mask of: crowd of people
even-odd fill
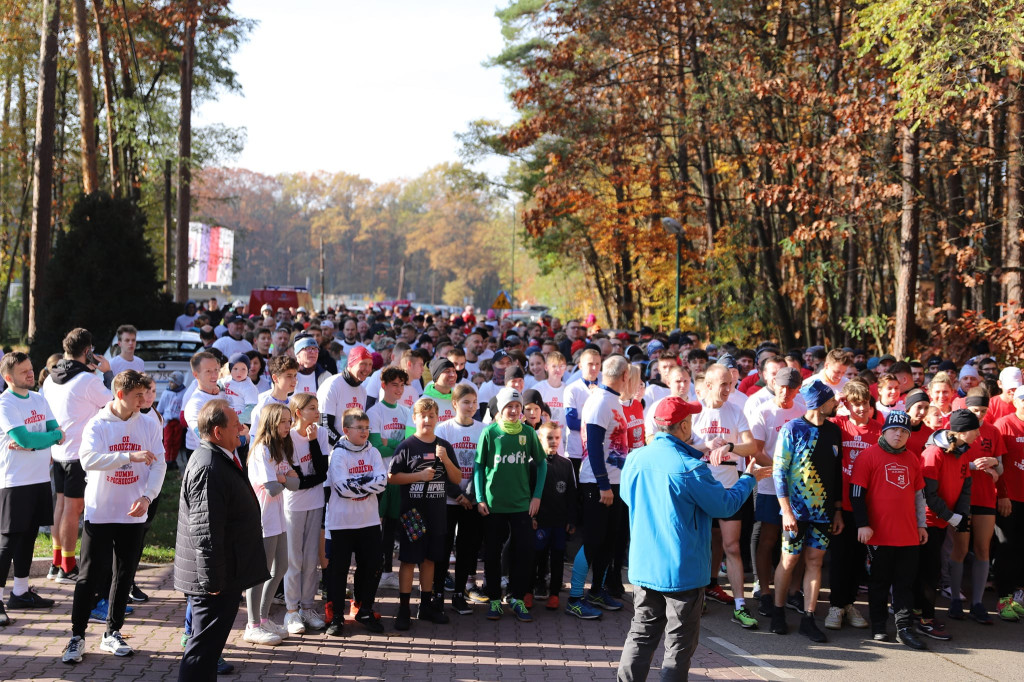
[[[352,311],[270,308],[247,314],[241,300],[224,307],[190,302],[173,327],[198,332],[203,346],[156,400],[156,385],[135,353],[136,329],[122,325],[112,360],[103,359],[87,329],[74,329],[38,374],[25,353],[10,352],[0,360],[5,389],[0,402],[0,591],[13,563],[13,587],[0,604],[0,626],[10,622],[7,611],[54,606],[27,584],[38,528],[49,527],[53,553],[48,579],[76,585],[65,663],[81,662],[89,619],[106,623],[99,649],[123,657],[133,650],[121,633],[131,603],[149,599],[133,582],[148,528],[159,509],[172,514],[173,500],[160,500],[165,475],[183,466],[174,575],[176,588],[185,595],[182,679],[208,679],[231,668],[220,656],[244,594],[247,642],[266,647],[315,630],[339,637],[352,627],[378,634],[387,628],[377,600],[379,589],[398,590],[393,629],[440,625],[480,608],[488,618],[531,622],[538,605],[586,621],[622,609],[627,565],[634,615],[619,671],[621,679],[644,679],[667,617],[683,624],[669,630],[664,667],[685,675],[708,600],[728,606],[737,626],[787,634],[786,609],[800,614],[799,633],[818,643],[828,639],[815,618],[819,589],[827,582],[830,599],[824,629],[861,628],[885,642],[891,606],[896,640],[917,650],[950,636],[937,613],[937,594],[946,594],[948,618],[994,624],[983,595],[992,582],[997,619],[1017,622],[1024,613],[1024,386],[1021,371],[982,352],[959,363],[936,356],[912,361],[850,349],[715,346],[691,332],[606,334],[590,320],[524,322],[472,311],[437,318],[408,309]],[[868,592],[867,616],[854,605],[861,590]],[[277,599],[286,606],[282,622],[270,617]],[[413,581],[419,576],[419,603],[412,609]]]

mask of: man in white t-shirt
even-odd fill
[[[195,389],[184,405],[183,409],[186,425],[185,448],[188,457],[199,446],[198,419],[199,412],[206,403],[217,398],[223,398],[218,384],[219,364],[215,355],[209,352],[202,351],[192,356],[190,360],[190,365],[195,381]]]
[[[54,550],[54,560],[48,575],[58,582],[70,584],[77,581],[78,571],[75,555],[78,538],[79,520],[83,512],[86,477],[79,461],[79,452],[82,434],[86,424],[107,402],[112,396],[95,370],[106,373],[110,368],[106,360],[93,354],[93,339],[91,333],[81,327],[70,331],[63,341],[64,357],[53,369],[45,381],[42,390],[52,412],[65,435],[64,441],[51,447],[54,486],[57,494],[52,531]]]
[[[668,368],[663,377],[670,392],[669,397],[677,397],[687,401],[690,393],[690,376],[687,368],[677,364]],[[654,418],[657,406],[666,398],[662,398],[646,406],[645,413],[645,436],[648,443],[652,441],[658,431]]]
[[[366,348],[365,344],[361,343],[358,333],[357,321],[353,318],[347,318],[342,326],[342,338],[340,342],[343,349],[343,353],[348,357],[356,347]]]
[[[131,325],[121,325],[117,330],[118,345],[120,349],[120,353],[109,360],[110,372],[114,377],[126,369],[132,369],[141,373],[145,373],[145,364],[143,360],[135,356],[137,337],[137,329]]]
[[[741,408],[728,400],[735,387],[735,380],[731,369],[722,363],[709,366],[705,374],[702,398],[703,409],[693,419],[693,436],[695,444],[702,445],[711,450],[708,459],[712,475],[725,488],[730,488],[737,482],[746,458],[755,455],[757,448]],[[729,518],[712,520],[712,561],[711,584],[705,591],[706,596],[720,603],[733,604],[733,620],[745,628],[757,627],[757,622],[745,607],[743,562],[740,550],[740,538],[742,526],[741,511]],[[732,597],[717,583],[717,568],[724,552]]]
[[[838,349],[833,349],[827,353],[824,363],[820,371],[812,375],[802,382],[804,387],[811,385],[816,380],[820,381],[830,388],[836,395],[840,394],[848,379],[845,375],[849,366],[853,364],[853,358],[852,353]]]
[[[601,360],[600,353],[593,349],[585,349],[579,357],[580,377],[566,386],[564,394],[565,410],[565,417],[568,433],[566,448],[566,455],[572,462],[578,477],[583,456],[582,419],[582,413],[584,405],[598,385],[601,369]]]
[[[52,505],[49,470],[51,446],[61,442],[63,435],[44,398],[32,390],[36,380],[28,354],[13,351],[0,359],[0,376],[8,386],[0,396],[0,627],[11,623],[4,609],[3,590],[13,561],[14,585],[6,605],[12,609],[53,607],[53,600],[42,598],[28,586],[34,546],[39,527],[52,524]]]
[[[225,316],[224,323],[227,329],[227,333],[219,338],[213,343],[213,347],[223,353],[225,357],[229,357],[237,353],[246,353],[253,350],[251,343],[243,338],[245,326],[244,320],[240,317],[230,313]]]
[[[313,336],[304,333],[297,335],[294,339],[294,353],[299,367],[295,392],[317,394],[320,387],[326,383],[333,374],[318,365],[320,348]]]
[[[758,448],[755,458],[759,466],[771,466],[779,432],[786,423],[806,413],[806,405],[800,396],[801,375],[798,369],[790,367],[778,368],[767,381],[773,392],[771,399],[760,403],[751,413],[751,432]],[[755,578],[760,588],[760,613],[765,616],[772,616],[773,602],[771,588],[774,572],[772,562],[774,550],[779,541],[781,529],[781,512],[773,480],[769,477],[759,482],[755,504],[755,528],[751,538],[752,554],[755,566]]]

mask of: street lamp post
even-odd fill
[[[681,253],[682,247],[683,227],[676,219],[669,217],[664,217],[661,221],[663,226],[670,234],[674,234],[676,238],[676,261],[675,284],[675,329],[680,329],[680,304],[681,282]]]

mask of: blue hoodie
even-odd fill
[[[743,475],[732,488],[726,489],[713,477],[700,452],[667,433],[658,433],[652,442],[630,453],[622,470],[620,495],[629,508],[630,538],[628,579],[632,584],[663,592],[674,592],[706,587],[710,581],[711,518],[727,518],[736,513],[756,486],[754,476]]]

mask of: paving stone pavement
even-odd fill
[[[613,680],[632,612],[628,597],[622,611],[605,614],[600,621],[580,621],[563,613],[534,608],[535,622],[528,624],[515,622],[511,616],[494,623],[485,619],[482,605],[470,617],[451,613],[450,625],[432,625],[415,621],[410,632],[394,632],[392,617],[397,609],[397,592],[381,590],[379,606],[387,632],[382,635],[371,635],[355,624],[347,626],[344,638],[331,638],[321,633],[293,636],[277,647],[257,647],[241,640],[246,616],[243,603],[224,655],[236,667],[233,674],[220,679],[242,682],[277,680],[479,680],[522,681]],[[58,603],[51,611],[10,611],[14,623],[0,630],[0,675],[3,679],[64,680],[175,680],[180,657],[184,603],[180,594],[173,591],[170,566],[140,567],[136,581],[152,598],[128,618],[122,633],[137,652],[123,659],[98,650],[103,625],[89,624],[86,655],[81,665],[67,666],[59,658],[70,634],[70,611],[73,586],[57,585],[37,577],[31,581],[42,596],[56,598]],[[693,657],[690,680],[763,679],[702,643]],[[274,606],[270,616],[279,622],[283,621],[284,606]],[[661,672],[652,668],[651,680]],[[661,651],[653,664],[660,666]]]

